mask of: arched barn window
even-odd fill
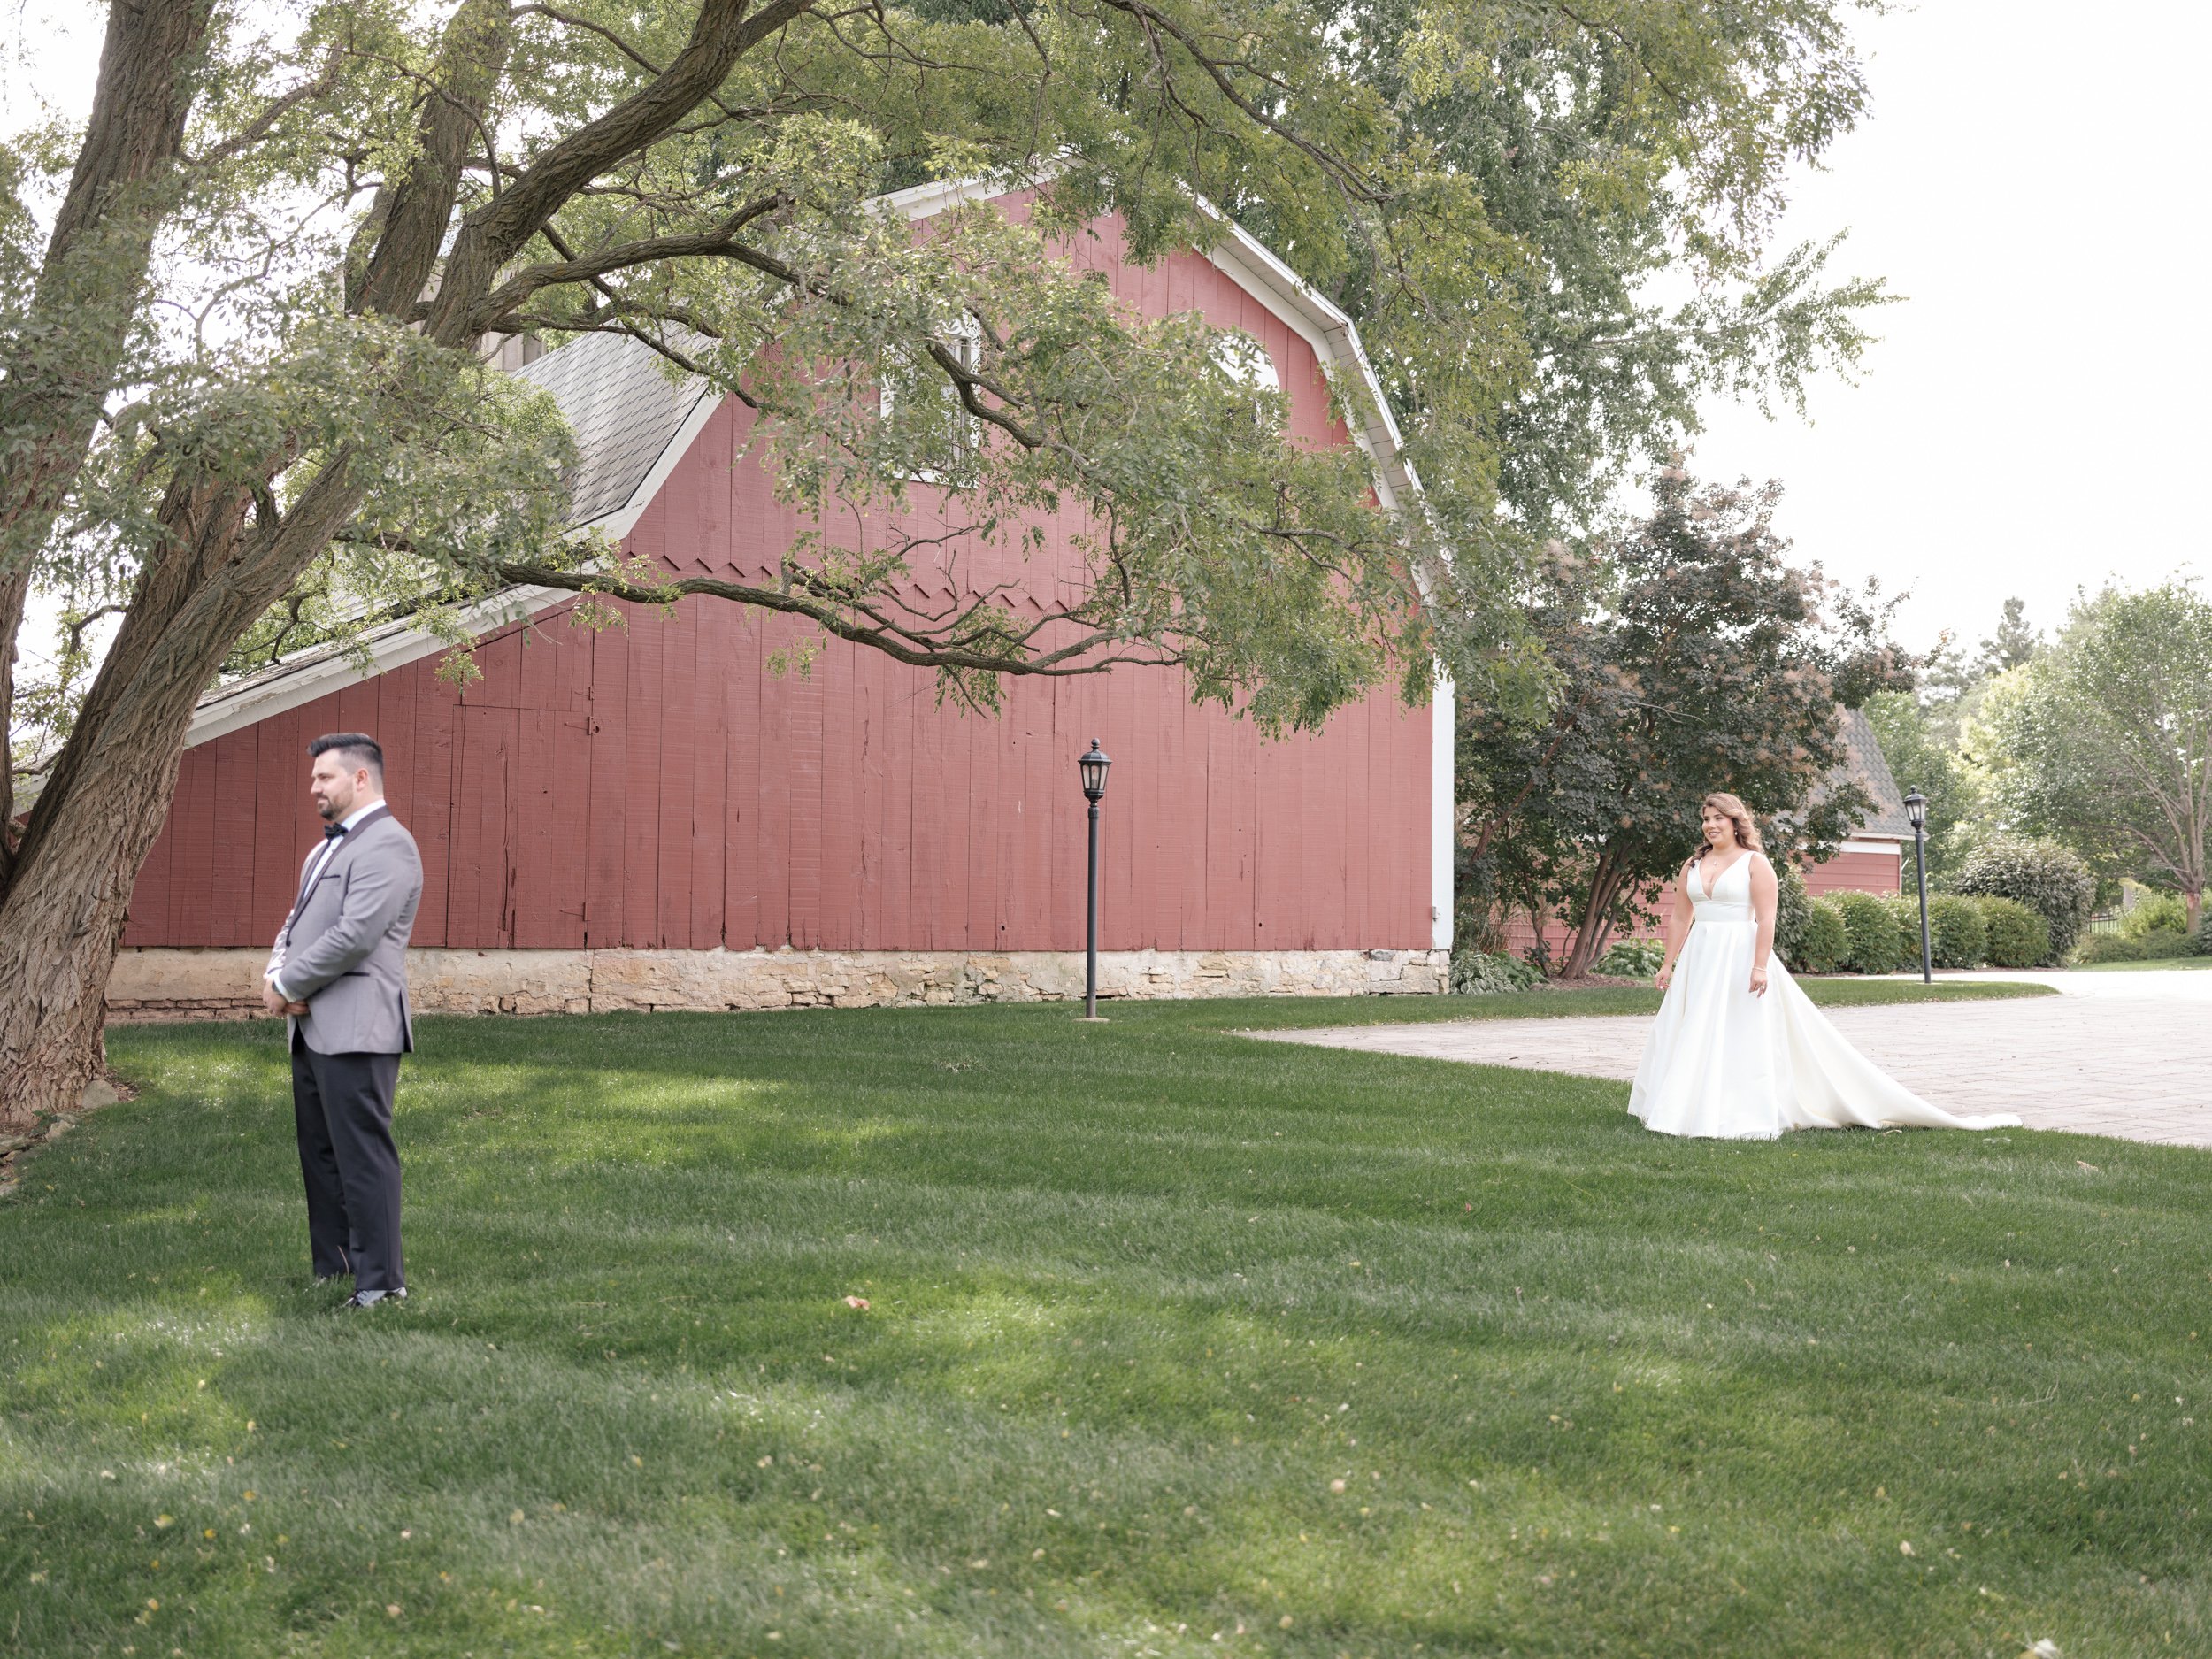
[[[893,442],[910,445],[925,460],[907,474],[920,481],[956,485],[970,472],[981,440],[980,423],[963,407],[957,392],[935,359],[918,349],[879,384],[879,419],[893,433]],[[980,360],[981,330],[974,317],[963,313],[949,319],[933,334],[935,342],[947,347],[964,368],[973,369]]]

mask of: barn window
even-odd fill
[[[1279,376],[1265,348],[1254,337],[1239,330],[1223,333],[1215,342],[1214,354],[1217,363],[1233,379],[1258,390],[1271,392],[1280,390]]]
[[[1230,378],[1255,392],[1271,394],[1280,391],[1279,378],[1270,355],[1256,338],[1240,331],[1228,331],[1217,337],[1213,350],[1215,361]],[[1263,419],[1262,401],[1256,396],[1250,407],[1256,424]]]
[[[910,434],[930,460],[908,473],[922,482],[956,483],[970,471],[981,442],[980,423],[964,408],[957,391],[932,357],[918,349],[902,366],[902,372],[885,378],[879,387],[879,418],[887,426],[907,427],[914,421],[924,423],[921,432]],[[933,334],[933,342],[947,348],[964,368],[974,369],[981,358],[981,329],[974,318],[964,312],[948,320]]]

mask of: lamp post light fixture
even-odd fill
[[[1914,833],[1916,846],[1916,860],[1920,913],[1924,983],[1932,984],[1932,949],[1925,864],[1925,827],[1927,800],[1916,787],[1904,798],[1904,805]]]
[[[1088,846],[1086,1020],[1096,1021],[1098,942],[1100,803],[1105,792],[1110,759],[1094,738],[1088,751],[1080,756],[1079,764],[1083,791],[1088,803]]]

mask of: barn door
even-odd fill
[[[460,706],[451,850],[448,945],[461,949],[512,948],[514,937],[517,763],[518,746],[518,711],[513,709],[467,706]]]

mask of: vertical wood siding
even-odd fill
[[[1891,853],[1846,851],[1838,854],[1825,863],[1806,869],[1807,891],[1812,895],[1841,891],[1861,891],[1879,894],[1898,894],[1911,879],[1911,859],[1909,852],[1901,857]]]
[[[457,693],[426,658],[188,750],[170,820],[139,879],[126,945],[258,945],[274,935],[318,826],[306,794],[306,742],[322,732],[361,728],[385,744],[390,803],[421,845],[426,879],[414,942],[426,947],[1069,950],[1082,945],[1086,818],[1074,761],[1094,736],[1115,758],[1103,815],[1102,943],[1109,949],[1427,949],[1429,941],[1430,710],[1403,708],[1387,690],[1339,713],[1322,732],[1271,741],[1216,706],[1194,707],[1179,673],[1138,670],[1063,680],[1013,681],[995,718],[941,706],[933,677],[780,618],[696,599],[674,614],[626,606],[626,626],[593,633],[560,605],[483,643],[480,680]],[[797,526],[745,445],[751,416],[734,403],[717,412],[633,532],[627,548],[680,571],[769,577]],[[1263,343],[1289,396],[1292,442],[1319,447],[1348,443],[1315,356],[1289,327],[1199,257],[1175,257],[1148,271],[1125,266],[1111,221],[1070,257],[1108,272],[1118,293],[1154,313],[1194,309]],[[1049,526],[1046,549],[970,546],[957,575],[967,587],[1010,580],[1038,594],[1071,573],[1075,519]],[[956,586],[944,572],[917,569],[913,588],[941,603]],[[805,672],[772,664],[814,637],[819,648]],[[918,498],[909,519],[942,526],[941,504]],[[848,540],[885,534],[880,522],[835,526]]]

